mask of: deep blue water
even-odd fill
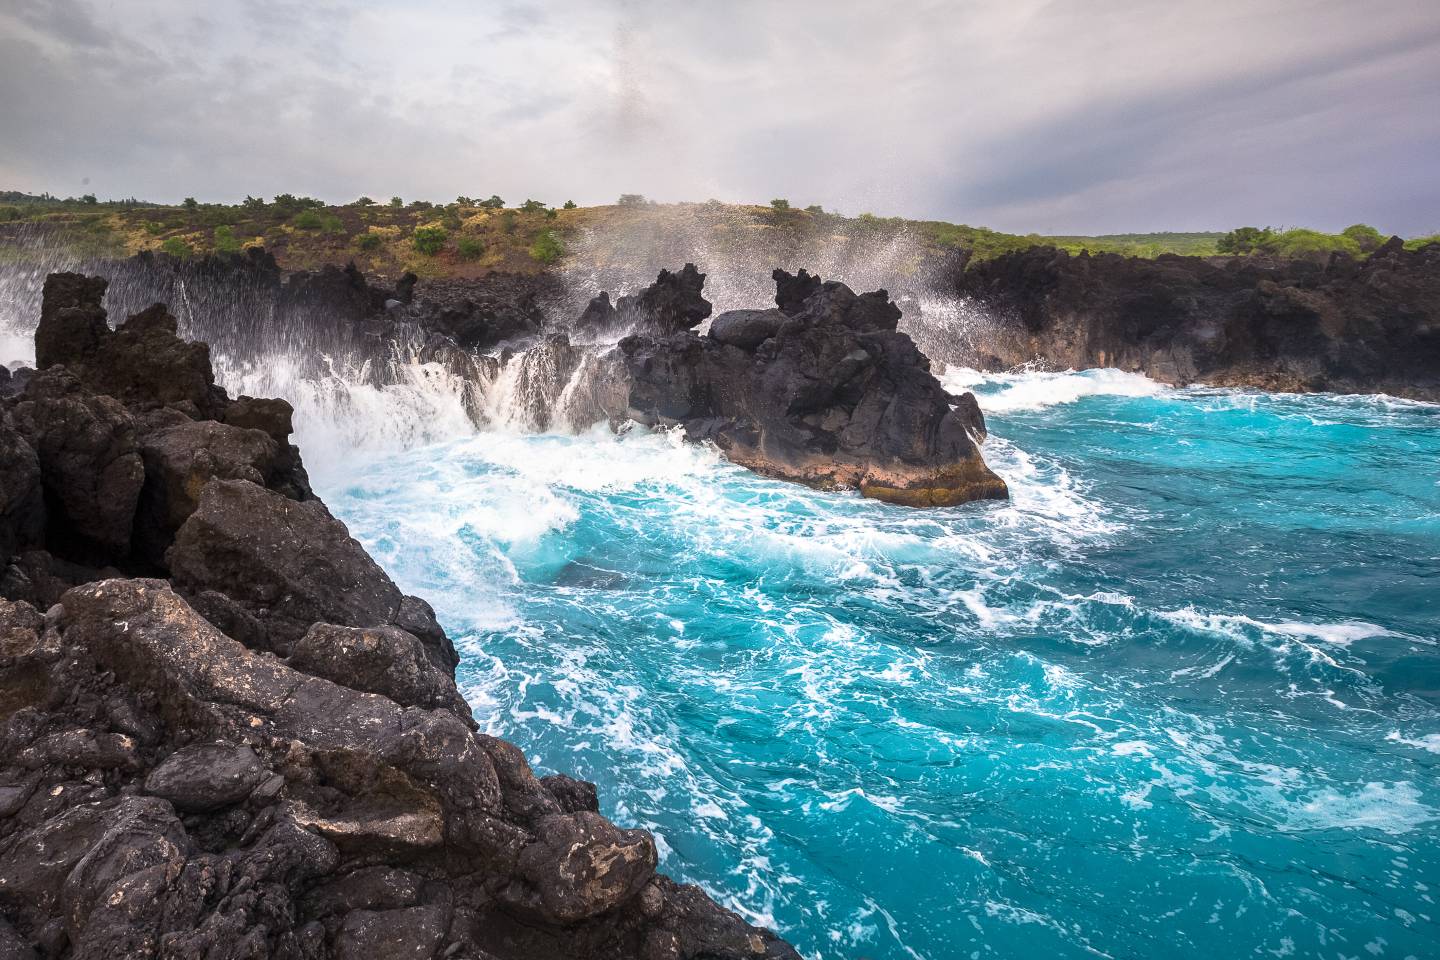
[[[483,726],[522,745],[539,772],[566,771],[598,782],[606,814],[657,833],[666,870],[777,929],[810,958],[1437,957],[1440,946],[1440,408],[1379,398],[1300,397],[1162,389],[1140,378],[1104,371],[978,382],[992,430],[985,456],[1012,486],[1011,502],[920,512],[762,479],[664,434],[538,436],[491,433],[379,460],[345,476],[319,477],[326,500],[405,588],[431,599],[465,652],[460,678]]]

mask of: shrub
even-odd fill
[[[639,194],[625,193],[627,194],[621,194],[617,202],[621,206],[639,206],[644,205],[649,202],[643,195]]]
[[[416,229],[413,238],[413,246],[420,253],[427,256],[434,256],[440,252],[448,238],[448,232],[442,227],[437,225],[421,226]]]
[[[398,209],[403,207],[404,203],[402,198],[398,196],[392,196],[389,201],[388,205],[392,208]]]
[[[457,251],[460,257],[465,260],[476,260],[485,253],[485,245],[480,239],[469,236],[461,236],[457,242]]]
[[[539,200],[527,199],[521,205],[519,209],[523,212],[530,213],[535,213],[545,210],[545,204]]]
[[[82,204],[89,205],[97,205],[98,201],[96,195],[92,193],[81,195],[80,201]]]
[[[343,221],[338,215],[332,214],[325,214],[320,217],[321,228],[325,233],[336,234],[342,234],[346,231]]]
[[[1276,234],[1272,228],[1241,227],[1231,231],[1217,241],[1217,250],[1223,254],[1247,254],[1255,251],[1271,240]]]
[[[1418,250],[1425,246],[1432,244],[1440,244],[1440,233],[1427,236],[1417,237],[1406,241],[1404,245],[1405,249],[1410,250]]]
[[[553,230],[547,230],[540,233],[529,248],[529,255],[540,264],[552,264],[563,255],[564,251],[563,243]]]
[[[323,207],[324,203],[318,199],[306,197],[297,197],[288,193],[275,196],[273,203],[278,215],[283,218],[288,218],[302,211]]]
[[[188,197],[183,200],[182,205],[187,211],[195,211],[198,207],[198,201],[193,197]]]
[[[503,209],[505,205],[503,199],[497,195],[493,195],[485,200],[480,202],[478,206],[488,209]]]
[[[361,196],[355,201],[353,205],[359,207],[367,207],[372,206],[376,203],[373,199],[367,196]]]
[[[419,211],[431,210],[434,206],[433,202],[422,200],[411,201],[410,208]]]
[[[814,215],[823,215],[824,213],[823,207],[819,205],[810,205],[805,208],[805,212]]]
[[[568,210],[577,208],[577,204],[572,200],[566,200],[562,208]]]
[[[186,241],[179,237],[170,237],[163,242],[160,249],[165,253],[178,258],[186,258],[191,257],[194,251]]]
[[[372,251],[378,249],[382,244],[382,238],[379,234],[367,231],[359,234],[355,237],[354,241],[357,248],[364,251]]]
[[[1386,239],[1376,228],[1365,224],[1354,224],[1343,230],[1341,235],[1353,241],[1364,254],[1373,252],[1383,245]]]
[[[773,211],[778,212],[786,212],[790,210],[789,200],[777,198],[770,201],[770,205]]]
[[[259,213],[265,211],[267,204],[263,199],[247,195],[241,205],[244,210],[251,213]]]
[[[511,234],[516,230],[517,224],[517,214],[515,210],[505,210],[501,216],[501,226],[503,231],[507,234]]]
[[[295,228],[303,230],[319,230],[324,226],[324,222],[319,214],[314,209],[306,209],[294,216],[291,223]]]
[[[165,231],[165,226],[161,223],[147,220],[144,224],[144,228],[149,235],[153,236],[157,236]]]
[[[18,208],[7,206],[0,208],[0,222],[7,222],[20,219],[21,214]]]
[[[213,232],[215,251],[222,253],[229,253],[238,252],[241,245],[232,228],[227,225],[216,226]]]

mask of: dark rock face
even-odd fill
[[[1049,248],[1032,248],[973,265],[954,275],[954,291],[983,305],[994,321],[993,329],[978,331],[953,359],[1001,368],[1038,360],[1060,367],[1114,366],[1180,385],[1195,382],[1293,391],[1382,392],[1421,399],[1440,400],[1440,244],[1409,252],[1394,239],[1362,262],[1337,254],[1324,264],[1301,261],[1270,262],[1241,258],[1218,261],[1170,255],[1150,260],[1108,255],[1074,256]]]
[[[688,263],[677,273],[662,268],[655,282],[636,295],[621,297],[611,306],[608,293],[602,292],[590,302],[575,324],[575,329],[583,332],[602,334],[606,332],[625,329],[667,335],[690,329],[702,323],[712,313],[712,304],[701,296],[705,277],[693,263]]]
[[[702,892],[656,875],[656,847],[648,832],[618,828],[599,814],[595,786],[560,775],[537,779],[517,747],[478,733],[454,682],[455,651],[424,601],[404,595],[303,485],[303,469],[289,444],[289,405],[213,394],[208,407],[152,376],[97,370],[87,360],[119,337],[96,311],[103,285],[57,280],[45,358],[80,358],[74,371],[54,365],[34,375],[21,395],[0,399],[0,562],[0,956],[323,960],[339,958],[797,958],[786,944],[716,905]],[[197,353],[175,349],[143,322],[181,383]],[[87,508],[77,492],[97,493]]]
[[[683,424],[689,437],[712,440],[734,461],[766,474],[826,488],[851,487],[868,496],[911,506],[943,506],[1007,496],[1004,483],[985,466],[976,443],[985,433],[976,403],[960,399],[956,408],[909,337],[895,330],[901,314],[883,290],[858,296],[842,284],[777,272],[778,300],[790,310],[731,312],[716,318],[709,335],[631,336],[620,343],[628,387],[624,409],[612,413],[652,424]],[[812,291],[801,305],[792,300],[803,290]]]
[[[558,281],[548,275],[535,276],[503,273],[495,273],[477,280],[463,281],[433,280],[416,284],[413,305],[403,312],[406,317],[426,329],[446,336],[464,350],[487,350],[507,340],[523,338],[539,333],[545,324],[547,307],[562,300],[563,292]]]

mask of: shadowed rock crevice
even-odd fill
[[[0,955],[8,957],[163,957],[229,960],[348,958],[795,958],[787,944],[716,905],[705,893],[658,876],[656,843],[646,831],[622,829],[600,815],[594,786],[559,775],[538,779],[515,746],[478,733],[453,676],[458,657],[427,603],[404,595],[308,489],[283,402],[229,397],[214,387],[205,351],[181,342],[164,308],[155,307],[112,332],[99,305],[104,282],[63,275],[50,282],[40,332],[48,365],[0,403],[0,720]],[[363,301],[352,277],[335,280]]]

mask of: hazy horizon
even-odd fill
[[[38,193],[226,201],[293,191],[341,204],[362,195],[443,201],[461,195],[601,205],[628,191],[663,201],[767,202],[772,196],[843,212],[963,222],[1015,233],[1072,234],[1220,231],[1244,224],[1340,229],[1357,221],[1410,237],[1440,230],[1440,4],[1405,1],[1374,9],[1331,0],[1167,6],[1133,1],[1086,10],[1049,2],[918,4],[901,15],[878,6],[838,10],[827,4],[488,3],[298,2],[263,0],[197,13],[177,0],[101,4],[84,0],[0,0],[0,80],[13,94],[0,103],[0,187]]]

